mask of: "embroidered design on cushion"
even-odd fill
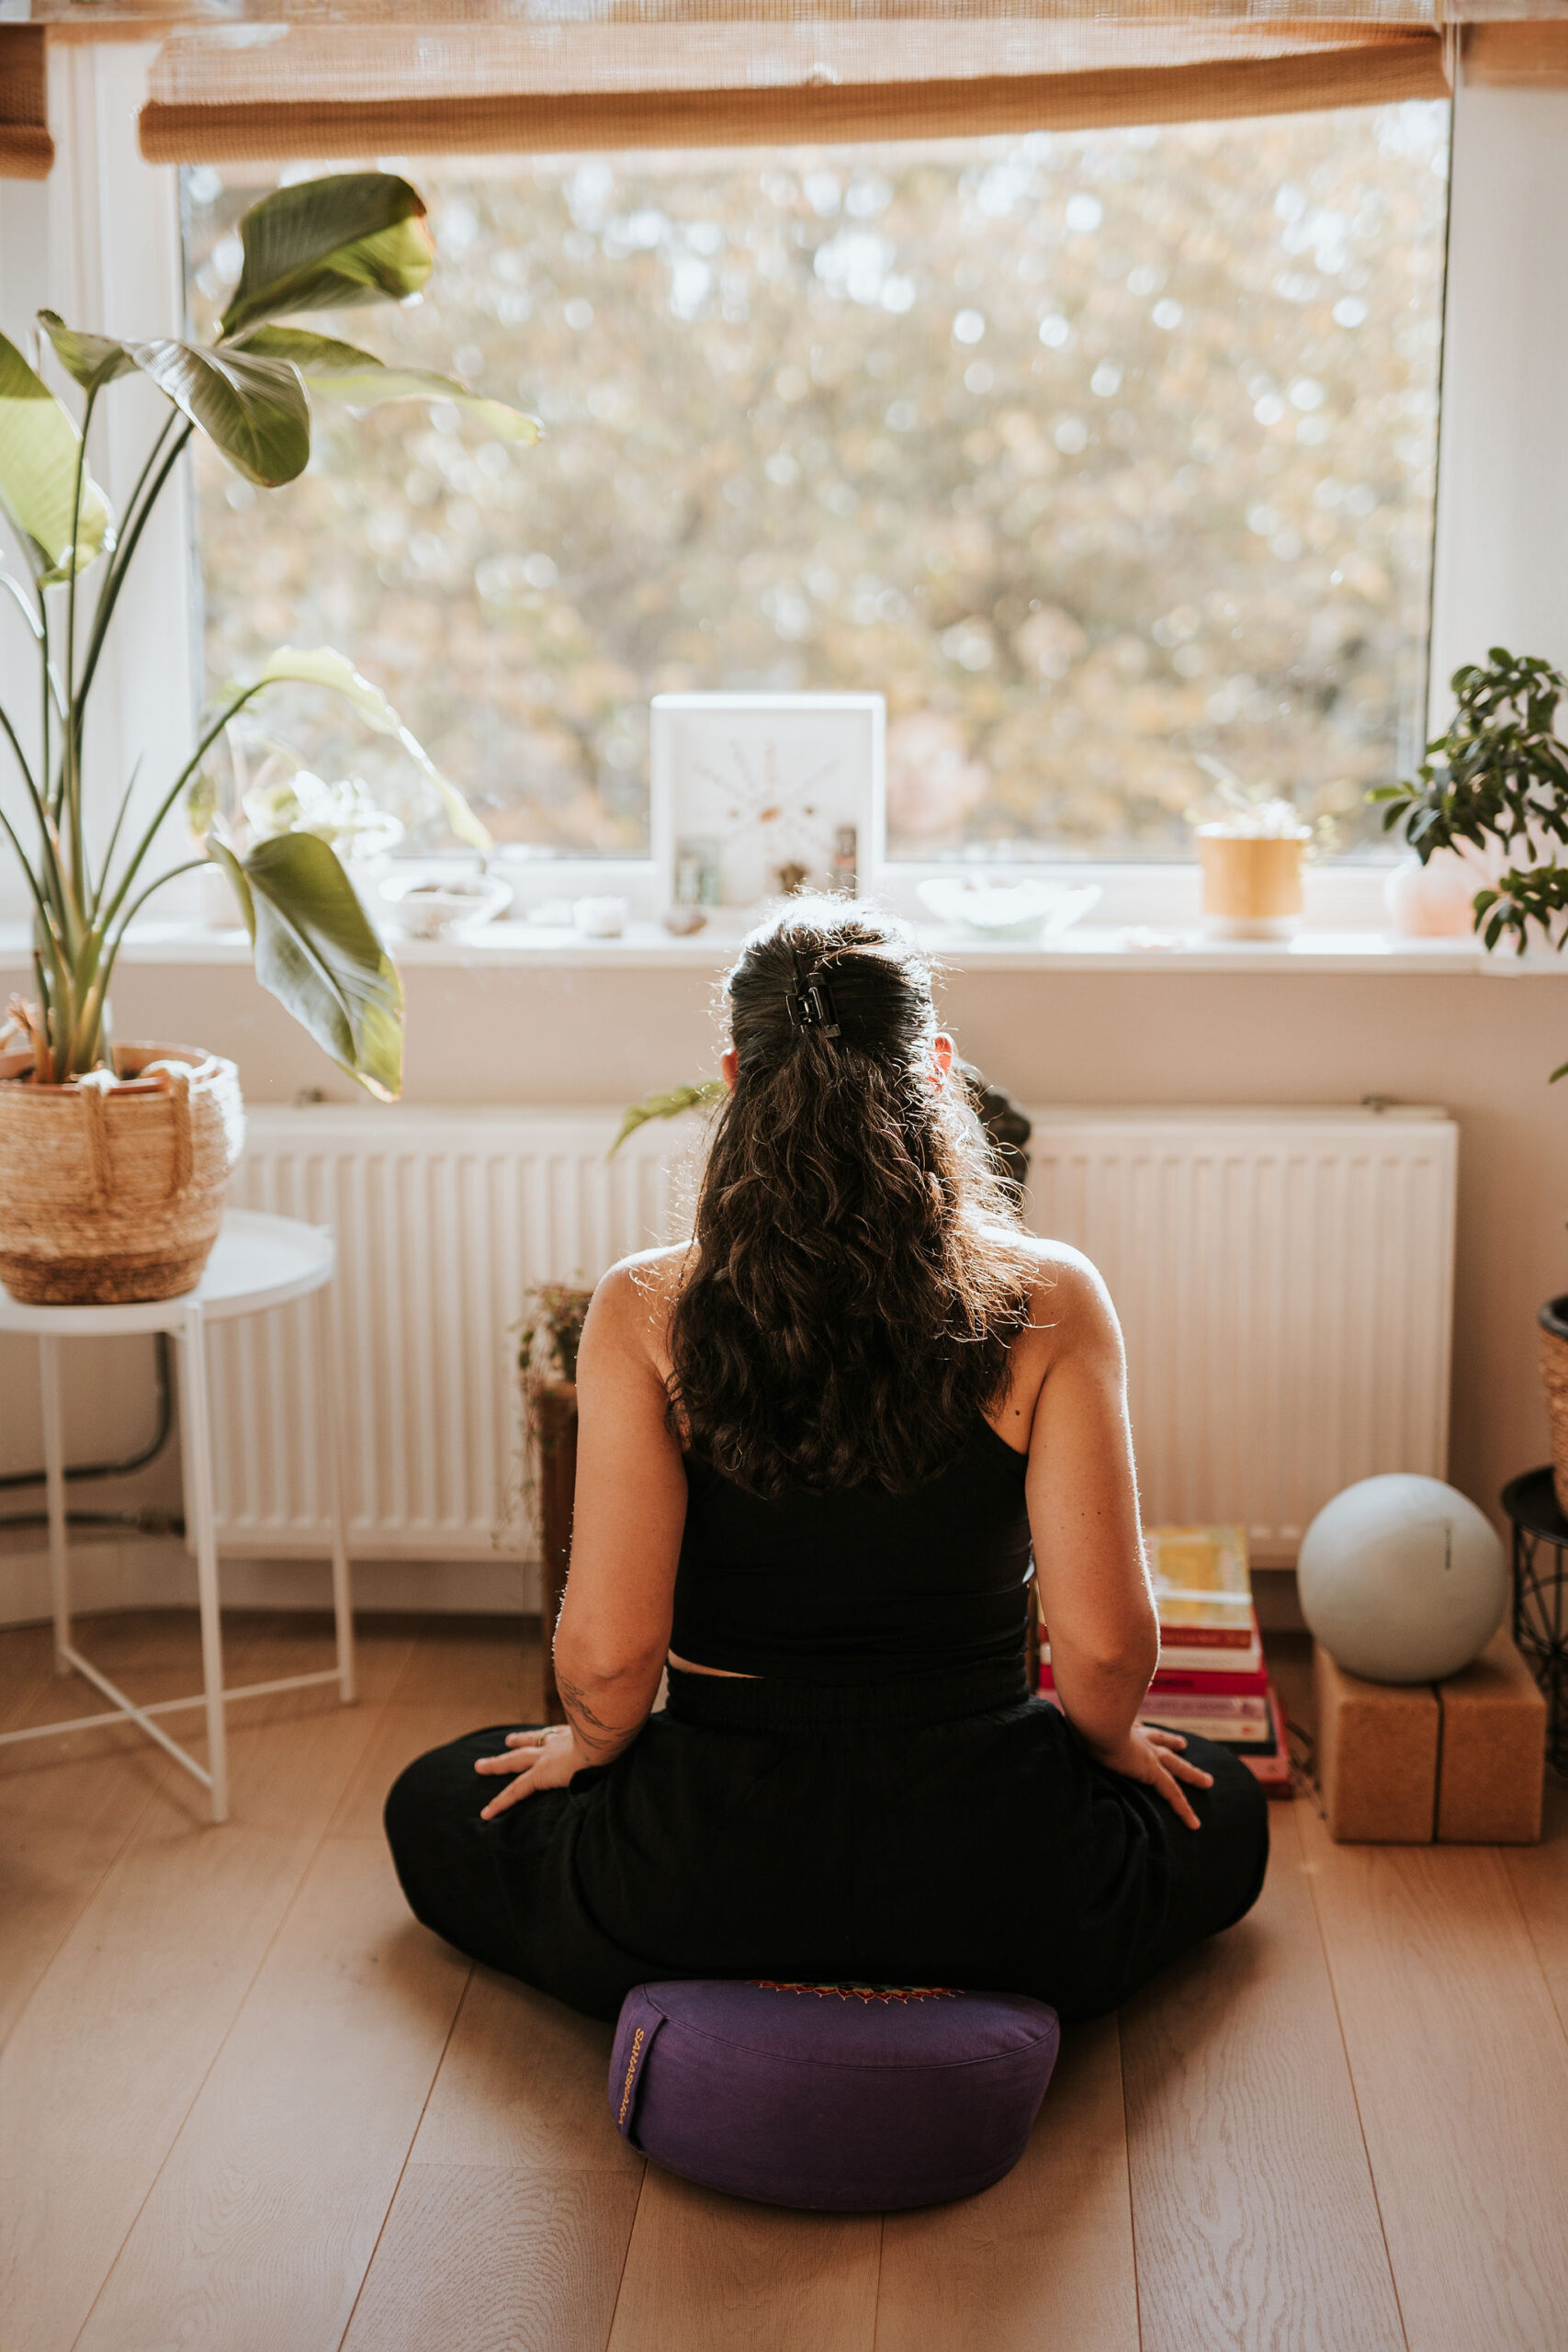
[[[638,2027],[636,2030],[625,2079],[623,2094],[616,2123],[624,2131],[631,2098],[633,2086],[646,2038],[645,2029]]]
[[[842,1983],[811,1983],[783,1980],[750,1980],[757,1988],[844,2000],[858,1999],[863,2003],[905,2004],[938,1999],[964,1997],[961,1988],[932,1986],[907,1986]]]

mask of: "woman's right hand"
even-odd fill
[[[1089,1742],[1095,1759],[1108,1770],[1152,1787],[1190,1829],[1196,1830],[1201,1826],[1180,1785],[1181,1781],[1201,1787],[1213,1786],[1213,1775],[1182,1758],[1186,1739],[1177,1733],[1135,1723],[1121,1741],[1109,1749]]]

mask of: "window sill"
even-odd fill
[[[939,926],[919,926],[921,941],[947,972],[1132,973],[1491,976],[1501,978],[1568,975],[1568,956],[1537,949],[1520,959],[1509,952],[1492,955],[1468,938],[1407,939],[1374,930],[1311,928],[1286,941],[1215,941],[1196,931],[1083,924],[1049,947],[987,943]],[[512,920],[457,938],[389,941],[399,964],[406,968],[687,970],[718,974],[735,956],[740,929],[716,923],[694,936],[676,939],[653,923],[634,922],[619,938],[597,940]],[[134,925],[121,957],[127,964],[217,967],[249,964],[251,948],[242,930],[216,931],[196,922]],[[0,923],[0,972],[25,968],[30,961],[29,930],[19,922]]]

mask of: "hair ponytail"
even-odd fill
[[[792,1486],[834,1490],[868,1483],[907,1492],[933,1476],[970,1441],[975,1419],[1005,1385],[1009,1341],[1027,1320],[1033,1264],[1021,1245],[1011,1193],[993,1173],[986,1139],[958,1079],[933,1083],[934,1016],[928,966],[904,928],[842,901],[803,899],[749,938],[726,984],[739,1075],[716,1125],[697,1205],[694,1261],[671,1317],[671,1395],[693,1448],[736,1485],[768,1498]]]

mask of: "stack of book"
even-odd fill
[[[1145,1535],[1159,1619],[1160,1657],[1143,1712],[1144,1721],[1226,1744],[1271,1793],[1290,1794],[1290,1766],[1283,1713],[1269,1679],[1251,1591],[1245,1529],[1234,1526],[1153,1527]],[[1048,1637],[1042,1629],[1041,1694],[1055,1699]]]

